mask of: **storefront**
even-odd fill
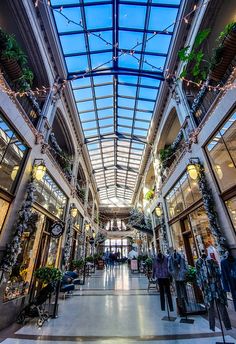
[[[11,202],[13,198],[18,179],[22,171],[22,169],[28,149],[16,132],[7,122],[4,117],[0,110],[0,172],[1,170],[0,177],[0,235],[3,228],[4,222]]]
[[[231,115],[220,127],[211,139],[207,144],[205,148],[209,161],[220,191],[222,199],[225,205],[233,225],[234,230],[236,231],[236,112],[234,111]]]
[[[5,291],[4,300],[5,301],[11,300],[29,293],[33,279],[33,272],[38,268],[42,266],[54,267],[58,267],[60,263],[61,253],[60,249],[62,237],[55,235],[55,230],[65,227],[63,222],[67,203],[67,198],[50,176],[46,172],[42,179],[43,180],[35,180],[36,191],[35,194],[36,201],[33,205],[32,218],[31,223],[28,223],[27,228],[25,229],[21,238],[21,251],[17,258],[17,261],[13,268],[12,272]]]
[[[125,238],[123,239],[107,239],[104,244],[104,248],[103,251],[105,252],[108,250],[110,252],[118,253],[120,257],[121,258],[128,257],[128,254],[130,246],[128,241],[129,240]]]
[[[218,259],[218,255],[215,249],[215,241],[213,236],[211,233],[209,221],[202,202],[199,188],[197,182],[190,178],[190,177],[187,171],[174,186],[166,196],[166,202],[168,213],[169,223],[173,246],[178,251],[183,253],[186,257],[189,264],[194,266],[194,262],[205,248],[210,256],[214,255],[217,260]]]

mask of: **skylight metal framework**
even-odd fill
[[[77,107],[92,165],[101,201],[114,198],[123,200],[130,203],[135,185],[158,93],[163,76],[163,72],[168,54],[174,27],[168,31],[164,29],[176,20],[181,0],[116,0],[112,1],[106,0],[51,0],[55,20],[63,52]],[[133,55],[129,53],[140,42]],[[98,34],[102,39],[93,36],[92,32]],[[147,62],[159,68],[154,70]],[[158,33],[150,39],[154,32]],[[78,24],[82,22],[83,28]]]

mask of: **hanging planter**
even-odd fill
[[[27,91],[32,84],[34,76],[33,73],[28,66],[28,62],[27,57],[24,52],[19,45],[14,35],[9,34],[0,28],[0,64],[2,65],[3,69],[7,75],[15,85],[17,89],[21,92]]]
[[[211,70],[209,76],[209,78],[215,81],[220,81],[223,77],[227,71],[228,67],[235,56],[236,54],[236,23],[232,23],[228,25],[227,25],[225,29],[219,37],[223,39],[221,44],[220,45],[215,51],[215,60],[216,62],[214,66]]]

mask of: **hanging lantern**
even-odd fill
[[[41,162],[39,165],[35,165],[34,170],[34,176],[36,180],[41,181],[43,178],[46,172],[46,167],[44,163],[45,162]]]
[[[72,206],[70,210],[70,213],[73,218],[75,218],[77,215],[78,211],[76,207],[74,206]]]
[[[160,206],[159,206],[155,208],[156,215],[159,217],[162,215],[162,210]]]
[[[18,164],[17,166],[16,164],[13,168],[12,172],[11,173],[11,179],[14,181],[17,175],[19,168]]]
[[[196,180],[198,177],[198,168],[196,164],[190,164],[187,166],[187,170],[189,175],[191,179]]]

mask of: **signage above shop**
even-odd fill
[[[63,234],[64,230],[64,225],[60,222],[56,222],[51,226],[50,231],[51,236],[55,238],[59,238]]]

